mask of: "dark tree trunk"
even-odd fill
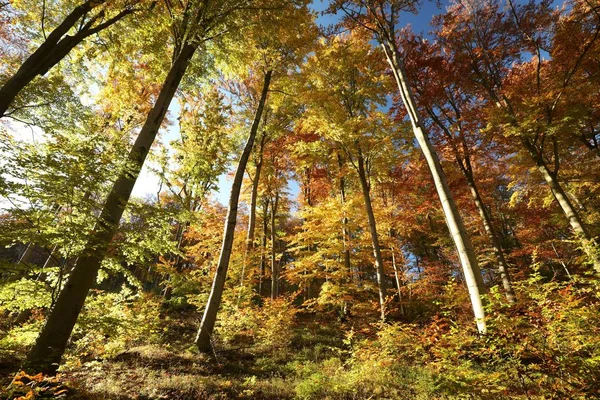
[[[78,316],[82,308],[89,290],[95,282],[100,265],[106,254],[109,244],[115,233],[140,171],[169,106],[196,48],[186,43],[174,61],[155,104],[148,116],[128,157],[129,164],[116,181],[109,194],[96,226],[57,300],[35,344],[28,354],[25,366],[29,372],[54,373],[57,369]]]
[[[72,36],[67,34],[76,24],[80,20],[94,8],[104,3],[103,0],[97,1],[89,0],[74,9],[63,21],[59,26],[54,29],[46,39],[25,61],[13,76],[8,79],[0,89],[0,118],[5,115],[10,105],[18,94],[37,76],[45,74],[50,69],[57,64],[76,46],[89,36],[107,28],[133,12],[132,8],[125,9],[110,19],[93,27],[93,23],[103,16],[103,10],[94,16]]]
[[[365,162],[362,154],[359,149],[358,162],[358,173],[360,181],[367,214],[374,255],[379,295],[381,320],[385,321],[385,302],[386,292],[385,277],[381,252],[375,218],[371,202],[369,184],[367,178],[365,167]]]
[[[244,174],[246,167],[254,142],[266,101],[272,74],[271,69],[265,73],[263,88],[252,126],[244,149],[240,158],[232,186],[229,202],[228,212],[224,230],[222,246],[218,264],[208,301],[195,342],[199,349],[206,352],[211,351],[211,337],[220,305],[225,282],[229,265],[229,261],[232,249],[236,224],[239,198]]]

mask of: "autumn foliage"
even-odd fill
[[[548,1],[476,0],[451,1],[433,17],[426,34],[410,24],[420,5],[416,1],[334,0],[323,6],[333,25],[318,26],[313,4],[307,0],[127,1],[14,0],[0,6],[0,399],[74,398],[441,399],[584,399],[600,397],[600,63],[600,3],[582,0]]]

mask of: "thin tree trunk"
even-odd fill
[[[493,227],[492,220],[489,212],[482,199],[475,182],[472,174],[464,170],[464,176],[465,176],[473,198],[483,223],[485,231],[492,246],[494,252],[506,297],[509,303],[514,304],[516,300],[508,269],[508,265],[499,239]]]
[[[431,108],[426,109],[434,122],[445,134],[454,153],[456,163],[466,180],[475,203],[483,223],[486,234],[492,246],[496,260],[498,271],[501,277],[502,282],[506,297],[510,304],[515,304],[515,297],[509,275],[507,262],[499,239],[496,232],[493,227],[491,215],[488,209],[485,205],[477,187],[474,177],[472,167],[470,156],[470,150],[459,127],[458,131],[460,135],[463,151],[463,155],[454,142],[455,139],[450,130],[434,112]],[[455,111],[457,120],[461,118],[459,111]]]
[[[383,268],[383,263],[379,241],[376,224],[370,196],[370,190],[366,174],[363,156],[359,148],[358,163],[358,173],[360,180],[366,210],[368,218],[369,228],[372,242],[378,286],[380,307],[381,320],[385,321],[385,301],[386,293],[385,276]]]
[[[405,315],[403,303],[401,287],[402,287],[402,280],[399,273],[396,261],[395,252],[395,250],[393,246],[391,247],[392,259],[392,264],[397,288],[398,298],[398,303],[399,301],[401,315],[403,316]]]
[[[550,189],[552,194],[562,210],[581,245],[582,249],[588,258],[594,269],[598,273],[600,273],[600,252],[597,245],[588,231],[579,214],[573,205],[559,182],[557,178],[557,171],[551,172],[534,145],[523,137],[522,142],[535,162],[539,170]]]
[[[250,133],[240,159],[233,182],[229,202],[228,212],[224,230],[221,252],[219,259],[207,305],[204,312],[200,327],[195,340],[195,343],[200,350],[207,352],[211,350],[211,337],[220,305],[234,239],[234,233],[236,225],[239,197],[245,170],[254,142],[265,104],[272,75],[272,71],[270,70],[265,73],[263,88]]]
[[[251,204],[250,204],[248,228],[246,240],[246,247],[244,252],[241,275],[240,278],[240,289],[238,297],[238,305],[241,300],[242,293],[244,286],[244,282],[246,269],[246,265],[248,261],[248,253],[254,248],[255,244],[256,207],[257,205],[258,190],[262,166],[263,164],[263,152],[266,134],[263,130],[263,134],[260,142],[259,153],[259,158],[257,162],[253,180],[252,181]]]
[[[276,234],[276,215],[278,207],[279,197],[279,193],[276,193],[275,197],[272,203],[271,212],[271,299],[275,299],[278,295],[278,272],[276,262],[276,252],[277,248],[276,243],[277,239]]]
[[[133,8],[127,8],[112,18],[94,27],[91,25],[103,16],[103,10],[94,16],[76,33],[72,36],[66,34],[83,18],[94,8],[104,4],[104,0],[88,0],[73,9],[69,15],[50,33],[46,39],[25,61],[13,76],[8,79],[0,89],[0,118],[5,115],[8,108],[16,96],[38,75],[42,75],[58,63],[76,46],[89,36],[107,28],[134,11]]]
[[[260,145],[258,149],[259,153],[255,171],[252,184],[252,188],[250,208],[248,228],[246,242],[248,249],[252,249],[254,246],[256,218],[256,210],[260,177],[263,163],[263,154],[264,146],[266,138],[266,134],[264,131],[261,140]]]
[[[19,264],[23,264],[28,265],[34,253],[34,247],[35,247],[34,243],[30,242],[26,247],[24,251],[19,259],[17,263]]]
[[[48,256],[42,267],[41,271],[36,278],[35,281],[39,282],[44,281],[47,275],[44,271],[48,268],[55,263],[56,259],[54,255],[57,249],[58,249],[58,245],[55,245],[51,251],[50,250]],[[14,321],[14,325],[19,325],[25,322],[30,318],[32,314],[32,309],[28,308],[21,311],[17,316]]]
[[[159,129],[169,106],[196,48],[195,46],[185,44],[175,59],[166,78],[156,102],[149,114],[128,156],[128,164],[113,186],[109,194],[96,226],[70,275],[35,344],[28,354],[25,365],[29,371],[51,373],[56,371],[78,316],[82,308],[89,290],[95,282],[100,265],[106,254],[109,244],[115,233],[142,166]]]
[[[268,226],[268,210],[269,202],[264,201],[263,210],[262,230],[261,249],[259,275],[258,291],[259,297],[263,295],[263,290],[262,285],[265,273],[266,265],[266,256],[265,258],[267,244]]]
[[[457,250],[470,297],[478,330],[482,334],[486,332],[485,315],[481,296],[485,290],[482,277],[471,241],[448,186],[445,174],[442,168],[438,157],[425,132],[424,124],[418,113],[412,90],[409,83],[402,59],[392,37],[392,40],[384,40],[382,46],[398,87],[402,99],[409,116],[414,134],[425,157],[441,202],[447,225]]]
[[[349,242],[348,222],[348,218],[344,209],[342,219],[342,230],[343,252],[344,266],[347,271],[352,274],[352,279],[356,280],[354,275],[355,275],[351,265],[350,251],[348,242]],[[338,160],[338,165],[340,170],[339,187],[342,206],[344,208],[346,203],[346,198],[345,179],[343,175],[342,169],[343,165],[342,157],[338,154],[337,158]]]

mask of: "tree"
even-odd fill
[[[379,236],[371,199],[370,171],[373,155],[378,151],[377,141],[384,142],[382,134],[386,129],[381,126],[382,115],[376,112],[376,107],[383,105],[384,87],[382,83],[383,69],[377,62],[378,53],[372,51],[366,37],[355,34],[344,37],[337,37],[321,45],[305,67],[310,89],[308,95],[310,120],[308,124],[317,132],[322,132],[324,136],[335,142],[357,172],[368,220],[377,277],[381,320],[385,320],[386,282]],[[356,59],[368,61],[362,68],[350,61]],[[341,189],[342,196],[345,189]]]
[[[262,92],[253,123],[250,129],[250,132],[238,164],[232,185],[224,231],[221,251],[210,294],[207,305],[202,318],[201,325],[195,340],[195,344],[202,350],[207,352],[211,350],[211,337],[220,303],[224,287],[231,254],[237,218],[237,213],[239,197],[244,173],[254,142],[259,126],[267,97],[273,71],[269,70],[265,73]]]
[[[598,247],[584,222],[581,213],[577,210],[560,180],[559,173],[561,169],[561,148],[560,137],[555,134],[562,104],[580,71],[583,61],[590,57],[600,35],[600,22],[590,13],[593,23],[582,48],[575,54],[570,54],[568,59],[561,59],[545,62],[541,53],[545,51],[561,53],[560,41],[553,43],[556,47],[552,47],[552,30],[557,24],[557,12],[552,11],[549,2],[519,6],[509,2],[510,12],[505,13],[499,12],[500,3],[496,2],[476,3],[456,4],[440,23],[439,37],[455,63],[463,63],[471,73],[471,85],[477,94],[484,96],[493,106],[489,111],[496,126],[501,126],[505,134],[517,138],[522,152],[528,156],[538,170],[579,241],[583,251],[596,271],[600,273],[600,255]],[[525,52],[531,52],[536,55],[529,61],[522,62]],[[556,76],[549,73],[555,66]],[[558,82],[549,77],[560,76]]]
[[[137,178],[164,118],[168,108],[197,48],[214,35],[218,35],[226,22],[234,23],[237,11],[247,3],[242,0],[233,0],[209,7],[201,7],[191,3],[183,8],[181,18],[174,18],[171,28],[173,33],[173,50],[171,67],[166,76],[157,98],[128,156],[128,165],[115,182],[105,202],[96,227],[90,235],[83,251],[72,271],[34,346],[28,354],[26,365],[28,369],[46,372],[55,372],[57,368],[73,328],[88,292],[96,279],[97,272],[104,257],[109,244],[116,230]],[[189,6],[195,11],[190,14],[186,11]]]
[[[475,178],[474,167],[478,155],[484,148],[487,153],[492,154],[498,151],[492,138],[487,140],[479,133],[485,129],[481,106],[473,96],[462,89],[459,83],[453,81],[453,77],[461,76],[461,70],[444,58],[440,47],[436,44],[414,35],[408,30],[401,31],[400,44],[407,55],[406,70],[414,86],[417,103],[426,119],[430,132],[437,134],[449,150],[466,181],[482,221],[485,232],[492,247],[507,300],[512,304],[516,301],[510,278],[505,253],[493,223],[491,213],[484,200]]]
[[[442,168],[437,154],[431,144],[415,102],[413,90],[405,69],[403,57],[396,40],[396,28],[401,12],[415,12],[418,1],[410,0],[377,1],[373,0],[337,0],[331,3],[330,12],[342,11],[344,18],[344,22],[351,27],[364,28],[371,32],[383,48],[385,57],[389,64],[399,92],[411,123],[414,134],[427,162],[435,183],[437,192],[440,199],[448,227],[458,253],[469,292],[477,326],[480,333],[486,333],[485,316],[481,295],[485,292],[485,288],[475,253],[470,238],[459,213],[449,188],[445,174]]]
[[[266,13],[272,18],[271,29],[259,32],[251,39],[255,49],[245,56],[254,61],[254,67],[263,73],[264,79],[260,97],[245,146],[238,163],[232,186],[223,236],[222,246],[218,264],[208,301],[195,342],[196,346],[203,351],[209,352],[211,348],[211,339],[220,305],[230,259],[235,230],[239,197],[244,174],[260,124],[273,74],[278,73],[284,75],[289,72],[303,55],[314,38],[314,25],[304,0],[280,8],[276,7],[274,13]]]
[[[108,3],[104,0],[87,0],[74,8],[55,28],[46,38],[44,31],[44,40],[40,45],[22,64],[14,74],[5,80],[0,88],[0,118],[6,115],[10,105],[21,91],[38,75],[43,75],[62,60],[74,48],[87,38],[100,32],[110,27],[127,16],[142,9],[138,0],[120,2],[116,4]],[[42,29],[43,30],[46,10],[42,9]],[[75,32],[72,36],[69,32],[75,28]]]

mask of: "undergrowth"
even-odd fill
[[[480,337],[469,319],[462,319],[465,296],[456,283],[447,284],[437,313],[425,321],[389,321],[383,325],[351,317],[343,321],[327,310],[309,312],[293,305],[291,298],[261,304],[226,304],[221,314],[211,354],[198,353],[192,345],[197,323],[197,311],[169,312],[170,318],[161,317],[161,305],[153,298],[136,298],[99,292],[94,293],[80,321],[60,374],[54,380],[21,372],[21,377],[2,398],[46,398],[65,396],[76,399],[460,399],[579,399],[600,398],[600,286],[592,280],[577,278],[564,282],[544,281],[540,275],[535,274],[517,285],[518,305],[510,306],[496,288],[487,295],[488,333]],[[1,341],[3,359],[21,360],[42,322],[41,314],[35,311],[28,323],[11,328]],[[15,376],[5,367],[3,387]]]

